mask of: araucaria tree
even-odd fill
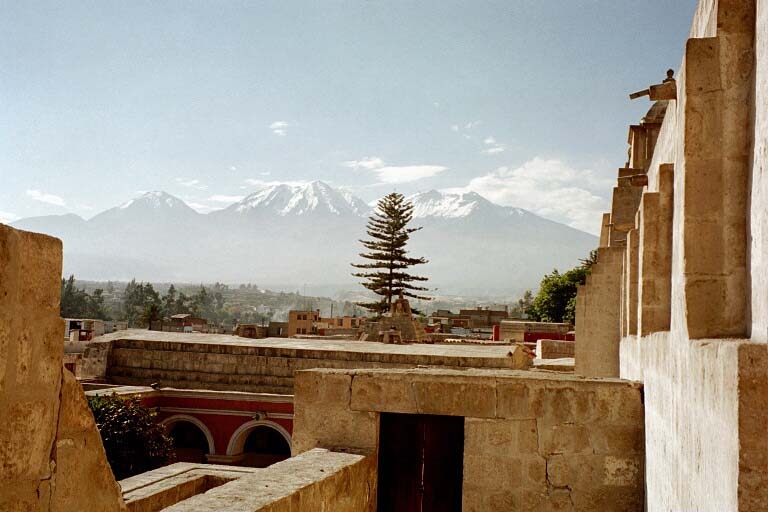
[[[367,233],[371,239],[360,241],[369,252],[359,254],[371,263],[354,263],[351,265],[364,271],[353,273],[353,276],[365,279],[363,286],[382,297],[379,301],[357,304],[380,315],[390,310],[393,299],[401,293],[407,297],[423,300],[431,299],[414,293],[428,289],[411,283],[427,281],[427,278],[414,275],[406,272],[412,266],[427,263],[425,257],[415,258],[407,256],[406,246],[411,234],[421,228],[407,228],[408,223],[412,220],[413,205],[405,200],[404,195],[397,193],[391,193],[378,201],[376,209],[367,222]]]

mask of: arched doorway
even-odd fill
[[[172,440],[177,462],[205,463],[207,455],[214,453],[213,440],[209,430],[201,421],[193,417],[184,415],[179,415],[167,419],[162,422],[169,436]]]
[[[242,457],[240,464],[244,466],[255,467],[266,467],[290,457],[291,453],[290,436],[284,428],[274,422],[262,420],[245,423],[233,435],[227,451],[227,455],[237,455]]]

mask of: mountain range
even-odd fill
[[[25,218],[12,223],[17,228],[45,233],[61,238],[64,243],[64,272],[84,280],[123,280],[135,277],[140,280],[187,282],[249,282],[292,290],[305,284],[325,291],[354,289],[356,280],[351,275],[351,262],[360,260],[366,222],[373,209],[361,199],[319,181],[303,184],[282,184],[265,186],[226,208],[201,215],[180,199],[164,192],[149,192],[86,220],[74,214]],[[429,263],[413,270],[429,278],[428,286],[440,294],[456,293],[480,296],[512,296],[530,288],[535,289],[544,274],[555,268],[565,270],[574,266],[598,244],[595,236],[540,217],[524,209],[497,205],[475,193],[447,193],[432,190],[408,198],[414,206],[413,225],[424,228],[413,234],[408,246],[411,255],[426,257]]]

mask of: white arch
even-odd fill
[[[198,427],[206,437],[209,449],[209,455],[216,454],[213,436],[207,426],[200,420],[190,415],[182,414],[177,414],[164,419],[160,423],[161,425],[170,427],[172,425],[178,422],[183,421],[191,423]]]
[[[267,420],[256,419],[248,422],[240,426],[232,435],[228,444],[226,455],[240,455],[243,451],[246,439],[252,430],[259,426],[264,426],[272,428],[282,435],[288,444],[289,450],[292,444],[291,437],[287,430],[277,423]]]

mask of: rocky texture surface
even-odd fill
[[[643,481],[644,439],[642,390],[639,385],[616,379],[587,379],[571,375],[544,372],[504,370],[414,370],[313,370],[297,372],[293,448],[295,454],[317,447],[352,450],[365,453],[377,450],[379,413],[433,414],[465,417],[463,511],[568,510],[643,510]]]
[[[374,457],[332,452],[316,449],[278,463],[163,509],[168,512],[216,512],[220,511],[247,512],[372,512],[376,510],[376,463]]]
[[[15,230],[0,223],[0,419],[0,510],[17,511],[61,511],[84,510],[97,512],[125,510],[120,491],[108,466],[98,432],[80,386],[72,375],[62,367],[64,326],[59,314],[61,267],[61,242],[51,237]]]
[[[441,367],[526,368],[529,364],[528,358],[517,346],[503,346],[403,344],[395,345],[369,342],[286,339],[282,338],[248,339],[225,335],[172,333],[141,330],[124,331],[101,337],[102,341],[92,343],[86,355],[88,368],[119,384],[142,385],[159,382],[166,387],[280,393],[292,393],[295,371],[314,368],[411,368],[418,365]]]

